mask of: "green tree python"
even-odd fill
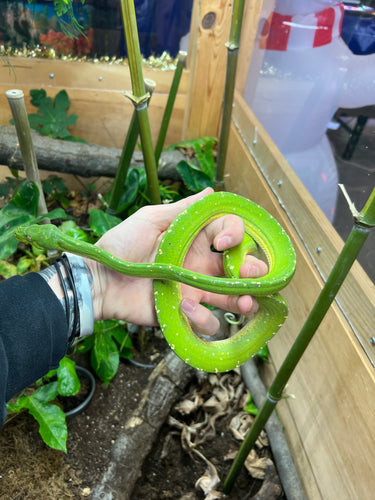
[[[239,366],[259,351],[279,329],[287,317],[289,307],[278,292],[288,284],[294,274],[296,261],[294,249],[285,231],[268,212],[253,202],[235,194],[223,192],[208,195],[187,208],[172,222],[161,241],[154,263],[131,263],[119,259],[97,246],[65,236],[56,226],[50,224],[21,226],[15,230],[16,239],[31,243],[45,249],[67,251],[95,260],[116,271],[127,275],[154,279],[154,290],[155,306],[160,326],[169,345],[181,359],[195,368],[209,372],[225,372]],[[181,283],[215,293],[231,295],[254,295],[260,307],[254,317],[232,337],[216,341],[206,341],[194,333],[187,319],[180,308],[181,297]],[[245,238],[241,244],[222,253],[225,277],[215,277],[198,274],[182,267],[188,250],[198,232],[215,219],[228,214],[235,214],[243,219],[245,227]],[[247,253],[253,252],[255,248],[260,248],[267,258],[269,271],[266,276],[254,279],[239,279],[239,270]]]

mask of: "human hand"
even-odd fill
[[[210,188],[172,204],[145,206],[107,233],[98,241],[97,245],[118,257],[129,262],[154,262],[157,250],[165,232],[177,215],[194,202],[212,192]],[[84,259],[93,274],[93,287],[92,291],[95,320],[111,318],[121,319],[132,323],[152,326],[157,324],[153,293],[152,279],[131,277],[118,273],[92,260]],[[186,256],[184,267],[203,274],[214,276],[224,276],[222,254],[211,252],[211,243],[218,252],[234,246],[242,241],[244,234],[244,224],[238,216],[228,215],[217,219],[202,230],[194,241]],[[201,302],[235,313],[250,314],[256,311],[257,307],[256,301],[248,295],[240,296],[229,296],[207,292],[181,284],[182,297],[181,308],[195,328],[206,334],[215,334],[219,327],[218,320]],[[267,265],[254,257],[248,255],[240,270],[240,277],[245,278],[262,276],[267,273]]]

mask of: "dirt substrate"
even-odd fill
[[[39,435],[37,423],[27,415],[18,416],[0,430],[0,500],[44,500],[93,498],[128,498],[136,500],[194,500],[222,498],[237,500],[262,499],[273,500],[285,498],[272,459],[272,455],[265,436],[258,442],[251,470],[252,476],[244,467],[230,495],[225,497],[220,494],[220,484],[216,484],[218,479],[223,480],[231,464],[230,456],[239,448],[241,436],[251,420],[241,411],[247,397],[246,390],[238,373],[197,377],[194,373],[159,430],[155,434],[156,438],[140,470],[140,475],[131,494],[126,491],[126,485],[122,485],[122,493],[112,492],[100,495],[100,488],[119,457],[114,451],[131,415],[135,413],[142,401],[142,393],[152,377],[152,369],[135,366],[126,362],[120,364],[119,372],[108,388],[98,381],[94,397],[88,409],[68,422],[68,454],[46,448]],[[148,344],[146,352],[136,357],[142,362],[156,364],[163,359],[167,350],[164,340],[153,338]],[[139,441],[138,447],[140,451],[152,443]],[[80,364],[87,364],[87,360],[79,358]],[[137,448],[134,452],[134,465],[136,461]],[[133,456],[127,458],[131,463]]]

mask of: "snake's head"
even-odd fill
[[[26,224],[17,227],[14,231],[15,238],[22,242],[31,244],[36,246],[42,249],[51,249],[51,232],[53,235],[53,231],[58,229],[54,225],[50,224],[45,224],[41,225],[35,224]],[[50,233],[50,237],[46,236]]]
[[[18,226],[14,231],[14,237],[20,241],[27,243],[32,243],[32,239],[31,236],[28,235],[28,229],[32,226],[26,225],[20,225],[22,226]]]

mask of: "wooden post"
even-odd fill
[[[188,61],[188,67],[190,74],[187,103],[184,119],[183,132],[183,138],[187,139],[204,135],[218,136],[219,132],[225,77],[227,50],[225,45],[228,40],[232,10],[232,3],[228,0],[195,0],[192,15]]]

